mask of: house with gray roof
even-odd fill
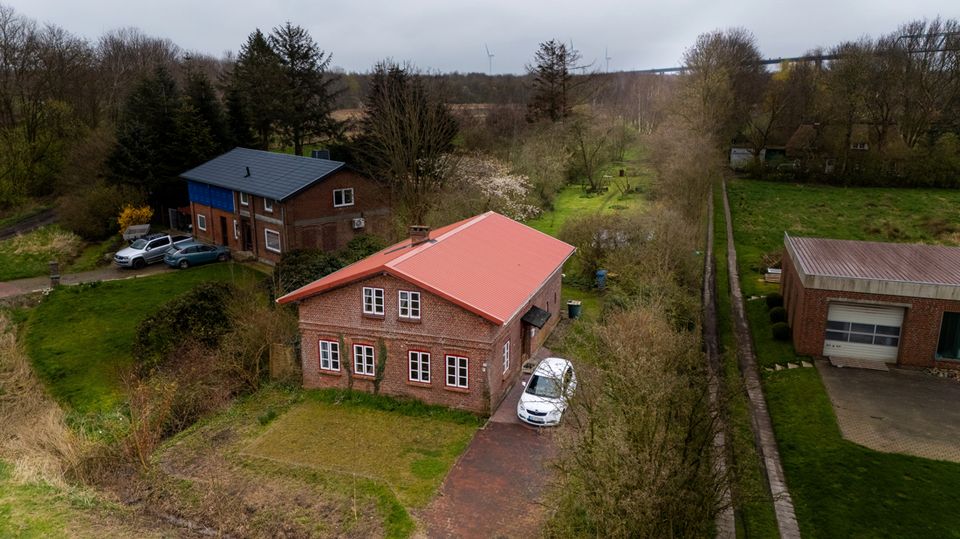
[[[236,148],[179,175],[187,181],[194,235],[202,240],[229,247],[235,251],[248,251],[264,263],[276,263],[284,251],[301,248],[317,248],[326,251],[337,251],[357,235],[364,233],[385,236],[389,231],[391,214],[389,192],[385,185],[360,173],[342,162],[319,157],[307,157],[242,148]]]

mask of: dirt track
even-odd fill
[[[40,227],[54,223],[57,219],[57,215],[55,209],[48,209],[6,228],[0,230],[0,240],[7,239],[16,235],[28,232]]]

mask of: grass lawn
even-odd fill
[[[850,188],[741,179],[728,182],[728,193],[733,216],[742,286],[746,296],[776,290],[776,286],[764,286],[758,279],[763,254],[782,251],[784,231],[794,235],[860,240],[960,244],[960,190],[873,188]]]
[[[816,369],[797,369],[763,373],[765,394],[802,534],[807,537],[960,537],[960,509],[951,501],[952,493],[960,491],[960,464],[934,461],[921,458],[873,451],[842,439],[827,395]],[[729,184],[741,279],[744,295],[761,295],[779,288],[759,281],[761,255],[781,250],[783,231],[797,235],[883,241],[917,241],[956,244],[960,240],[954,227],[960,227],[960,192],[916,189],[842,188],[744,180],[736,180]],[[803,359],[796,356],[790,343],[773,341],[765,302],[755,299],[745,304],[760,367]]]
[[[99,267],[109,264],[109,262],[104,262],[104,258],[108,253],[112,254],[123,246],[122,238],[115,236],[101,242],[87,244],[76,258],[69,262],[66,267],[61,270],[67,273],[76,273],[93,270]]]
[[[28,233],[5,240],[0,241],[0,281],[5,281],[49,274],[49,262],[53,259],[58,260],[62,266],[77,256],[83,248],[83,242],[79,237],[56,226],[47,226]]]
[[[345,403],[338,404],[312,399],[295,406],[274,422],[271,427],[249,445],[244,452],[249,455],[340,474],[346,478],[354,475],[388,484],[404,507],[423,508],[432,498],[447,472],[469,443],[478,425],[429,417],[413,416]]]
[[[595,194],[585,193],[581,187],[571,185],[563,188],[557,195],[554,201],[554,209],[526,222],[528,226],[555,237],[558,236],[564,222],[572,216],[583,215],[599,212],[610,213],[643,206],[646,202],[642,194],[633,193],[623,196],[613,188],[607,193]]]
[[[475,415],[414,401],[335,390],[308,391],[270,384],[254,394],[238,400],[230,408],[195,425],[166,442],[154,457],[158,471],[159,496],[177,504],[177,512],[224,524],[239,525],[246,536],[274,536],[277,523],[291,535],[409,537],[417,528],[410,511],[426,506],[457,457],[463,452],[482,420]],[[257,521],[251,521],[243,507],[258,506]],[[217,500],[216,504],[204,504],[209,499]]]
[[[41,483],[21,483],[11,479],[11,465],[0,460],[0,537],[33,538],[54,538],[157,537],[167,536],[160,530],[150,530],[142,526],[136,526],[129,522],[124,508],[110,504],[99,499],[96,494],[79,487],[60,488]]]
[[[960,490],[960,465],[909,456],[876,452],[842,439],[826,392],[816,369],[795,369],[768,373],[763,382],[789,486],[804,537],[960,537],[960,509],[954,500]]]
[[[207,266],[141,278],[64,287],[55,290],[29,314],[23,334],[27,350],[36,371],[47,384],[53,396],[68,408],[81,414],[98,414],[114,411],[122,399],[119,375],[122,369],[130,365],[132,340],[139,321],[153,312],[163,303],[203,282],[258,278],[251,270],[233,263]]]

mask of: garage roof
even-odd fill
[[[807,274],[828,276],[935,284],[944,284],[960,286],[960,248],[936,245],[872,242],[787,236],[787,241],[791,244],[796,255],[795,261]]]
[[[951,299],[960,299],[960,248],[950,246],[843,240],[802,237],[791,237],[785,234],[785,245],[806,287],[841,290],[850,290],[870,293]]]
[[[344,162],[243,148],[236,148],[181,174],[181,178],[280,201],[286,199],[345,166]]]
[[[407,239],[279,298],[279,304],[300,300],[379,274],[385,273],[419,286],[499,325],[513,318],[574,252],[575,247],[494,212],[488,212],[431,232],[427,241],[413,243]]]

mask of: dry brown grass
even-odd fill
[[[64,486],[66,473],[75,467],[80,460],[85,442],[67,426],[63,411],[47,394],[40,380],[36,377],[22,348],[17,344],[16,329],[6,315],[0,314],[0,458],[13,464],[13,475],[15,480],[23,482],[43,482],[58,486]]]
[[[18,255],[25,255],[48,254],[59,257],[68,258],[75,257],[83,247],[83,240],[75,234],[55,227],[50,227],[27,234],[18,235],[10,240],[9,250]]]

